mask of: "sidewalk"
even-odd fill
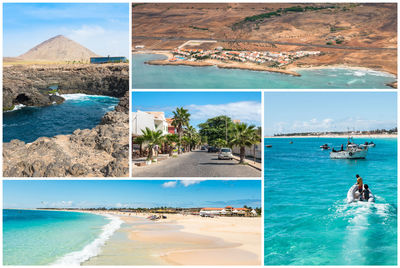
[[[256,169],[261,171],[262,170],[261,163],[259,162],[254,162],[254,160],[253,159],[249,159],[245,157],[245,160],[244,160],[247,165],[252,167]],[[238,162],[240,161],[240,157],[234,154],[233,155],[233,159],[237,160]]]
[[[142,158],[137,158],[132,160],[133,166],[132,166],[133,168],[138,167],[147,166],[146,161],[147,157],[140,157]],[[162,161],[179,155],[177,153],[173,153],[173,156],[170,157],[169,154],[158,154],[157,161],[158,162],[154,162],[151,164],[157,164],[157,163]]]

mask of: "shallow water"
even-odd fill
[[[278,73],[231,69],[223,69],[213,66],[201,67],[183,66],[161,65],[148,65],[143,62],[156,59],[164,59],[166,56],[151,54],[132,54],[132,85],[134,89],[225,89],[323,89],[332,89],[336,88],[347,89],[377,89],[392,88],[385,85],[395,80],[393,75],[381,72],[362,70],[337,68],[327,69],[303,69],[298,71],[302,77],[297,77]]]
[[[369,149],[366,160],[333,160],[329,158],[329,151],[322,151],[319,146],[326,143],[337,148],[347,139],[311,138],[284,138],[268,139],[264,142],[273,146],[265,150],[265,264],[270,265],[397,265],[397,139],[373,139],[377,147]],[[360,175],[376,197],[376,203],[357,203],[347,204],[346,199],[347,191],[356,181],[355,174]],[[371,139],[354,139],[359,144]]]
[[[83,250],[89,244],[97,238],[104,232],[103,228],[110,220],[102,216],[86,213],[26,210],[9,210],[5,209],[3,212],[3,264],[8,265],[39,265],[52,264],[69,253]]]
[[[92,128],[99,124],[104,114],[109,111],[113,110],[119,101],[118,98],[80,94],[61,95],[66,99],[64,103],[58,105],[54,105],[43,107],[21,107],[17,110],[6,112],[3,113],[3,142],[8,142],[15,138],[26,142],[32,142],[41,137],[52,137],[61,134],[71,134],[77,129],[83,129]]]

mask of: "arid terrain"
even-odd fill
[[[29,144],[16,139],[3,143],[3,176],[8,177],[78,177],[82,176],[91,177],[127,177],[129,172],[128,162],[129,140],[129,63],[88,64],[90,58],[98,55],[81,45],[63,36],[59,35],[42,43],[16,58],[3,58],[3,111],[14,110],[15,106],[20,105],[38,107],[64,103],[64,98],[60,95],[78,93],[118,97],[120,101],[113,111],[106,113],[101,120],[100,124],[91,129],[76,129],[71,135],[58,135],[54,137],[41,137]],[[50,87],[57,85],[57,95],[52,91]]]
[[[320,3],[316,4],[280,3],[178,3],[148,3],[144,4],[133,4],[132,26],[133,36],[132,41],[134,52],[143,48],[147,50],[170,50],[179,46],[188,39],[199,40],[199,39],[216,40],[211,46],[221,46],[225,49],[261,51],[283,51],[318,50],[324,53],[318,57],[305,57],[286,67],[288,69],[298,67],[345,65],[355,67],[364,67],[387,72],[397,75],[397,4],[393,3],[386,4],[370,3]]]

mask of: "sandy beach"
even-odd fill
[[[152,221],[145,218],[151,214],[145,214],[103,211],[93,213],[100,214],[104,213],[119,216],[125,223],[121,229],[117,231],[102,249],[101,253],[97,256],[84,263],[84,265],[106,265],[117,264],[142,265],[146,264],[153,265],[161,264],[168,265],[261,265],[261,217],[252,218],[246,217],[226,217],[204,218],[199,216],[175,214],[166,214],[167,219]]]

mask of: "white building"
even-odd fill
[[[143,135],[143,134],[142,130],[146,129],[146,127],[153,131],[161,130],[163,134],[164,135],[168,134],[168,124],[165,117],[164,112],[148,112],[140,111],[138,110],[137,112],[133,112],[132,115],[132,135],[134,136],[138,136]]]

